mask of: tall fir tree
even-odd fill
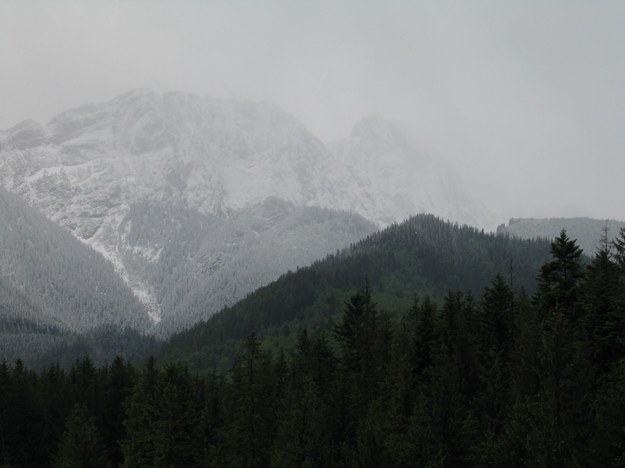
[[[107,454],[103,440],[96,426],[94,417],[89,414],[83,405],[77,404],[68,415],[65,430],[59,443],[59,447],[54,466],[60,468],[104,468],[112,466]]]
[[[533,449],[539,462],[552,466],[574,466],[580,463],[580,453],[584,450],[587,440],[589,424],[588,406],[589,388],[591,380],[588,343],[584,336],[583,315],[580,299],[583,285],[584,270],[581,258],[581,248],[562,231],[552,244],[553,260],[542,267],[539,279],[539,287],[535,300],[541,319],[541,341],[538,351],[539,392],[533,397],[532,410],[537,422],[532,429],[534,445]]]
[[[272,466],[281,467],[304,467],[325,466],[331,462],[331,455],[329,438],[330,432],[328,425],[328,410],[320,396],[319,388],[313,377],[313,344],[308,337],[307,329],[299,331],[287,378],[285,390],[281,400],[280,409],[277,414],[278,421],[272,456]]]
[[[597,372],[605,372],[610,365],[625,356],[625,338],[622,332],[625,327],[625,292],[621,286],[625,283],[625,272],[621,271],[617,263],[612,260],[610,252],[606,246],[600,249],[588,266],[587,271],[583,299],[585,332],[588,338],[591,351],[591,358]]]
[[[341,439],[344,443],[343,451],[345,458],[358,457],[357,453],[359,445],[357,441],[358,426],[367,414],[369,403],[374,400],[384,379],[390,338],[388,319],[378,313],[376,305],[373,301],[369,285],[367,281],[364,288],[351,297],[345,304],[343,315],[339,323],[334,326],[333,333],[341,349],[340,364],[341,371],[338,391],[339,395],[342,433]],[[360,443],[361,448],[368,445]]]
[[[273,381],[273,370],[268,355],[260,349],[260,343],[254,333],[246,339],[244,353],[238,358],[232,371],[232,383],[228,386],[226,404],[226,410],[229,415],[229,421],[222,434],[222,438],[226,451],[224,463],[228,466],[236,466],[254,468],[269,466],[275,427],[275,414],[276,406]]]
[[[153,356],[147,360],[146,368],[136,383],[132,392],[124,402],[126,418],[123,422],[126,436],[121,445],[124,461],[123,466],[127,468],[140,468],[153,466],[155,455],[155,424],[157,416],[156,401],[157,396],[156,389],[158,374]]]
[[[577,245],[576,241],[569,238],[564,229],[551,244],[551,252],[553,260],[545,264],[541,268],[537,298],[543,311],[550,309],[559,308],[567,309],[567,314],[573,314],[572,309],[578,298],[579,286],[584,274],[583,266],[581,261],[582,249]]]
[[[153,429],[154,465],[159,466],[195,466],[201,455],[199,432],[199,417],[200,413],[194,390],[193,382],[184,364],[173,363],[165,366],[160,373],[156,388],[155,411]]]
[[[502,276],[498,274],[489,287],[485,289],[477,314],[475,337],[477,341],[478,364],[480,379],[480,390],[473,399],[474,410],[480,421],[482,431],[475,455],[480,464],[499,464],[496,444],[503,430],[511,398],[510,382],[511,378],[511,356],[514,345],[514,306],[513,293]]]

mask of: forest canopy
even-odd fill
[[[0,364],[0,464],[7,466],[421,466],[623,466],[625,459],[625,337],[625,230],[611,246],[606,242],[586,265],[579,246],[563,232],[551,243],[551,259],[540,267],[538,288],[530,297],[522,287],[511,287],[504,275],[495,275],[479,297],[463,292],[448,292],[440,305],[426,296],[416,299],[397,322],[376,305],[376,292],[366,283],[345,301],[340,317],[329,332],[311,335],[305,327],[299,330],[292,350],[268,354],[255,334],[249,334],[229,372],[194,376],[183,363],[168,363],[159,368],[151,358],[142,370],[120,359],[97,369],[87,358],[76,362],[67,373],[55,365],[38,374],[25,368],[21,361]]]

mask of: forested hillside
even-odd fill
[[[625,229],[612,247],[608,244],[586,265],[579,247],[563,231],[551,246],[552,258],[538,269],[538,287],[531,297],[500,275],[493,276],[478,298],[462,292],[447,292],[440,307],[427,296],[415,297],[396,322],[380,309],[377,292],[366,285],[348,297],[332,330],[314,337],[306,328],[298,330],[293,351],[268,354],[255,334],[247,336],[230,371],[195,378],[183,363],[170,363],[158,369],[151,358],[142,371],[120,360],[97,370],[88,359],[77,361],[68,373],[54,366],[39,374],[26,370],[21,362],[0,365],[0,464],[7,466],[107,466],[332,467],[583,466],[620,467],[625,464],[625,338]]]
[[[549,241],[532,241],[515,239],[507,236],[488,234],[473,228],[444,222],[431,215],[418,215],[398,225],[394,225],[311,266],[288,273],[275,282],[254,292],[245,299],[185,332],[173,336],[157,355],[161,360],[185,360],[195,370],[206,370],[216,365],[229,365],[241,340],[254,331],[264,337],[271,337],[277,347],[293,342],[297,328],[305,326],[315,331],[327,330],[342,308],[343,301],[367,280],[376,293],[379,306],[396,318],[409,307],[414,294],[427,294],[438,303],[449,290],[461,290],[479,294],[497,273],[504,274],[515,288],[520,287],[532,292],[536,283],[536,269],[548,257]]]
[[[15,196],[0,189],[0,323],[0,358],[28,357],[57,342],[60,335],[70,332],[82,332],[104,324],[145,329],[150,323],[146,310],[116,274],[110,264],[100,255],[74,238],[63,229],[49,221]]]
[[[189,327],[242,298],[248,293],[279,277],[284,272],[299,266],[305,266],[340,247],[361,239],[376,230],[375,225],[356,214],[315,207],[300,207],[276,198],[270,198],[227,217],[202,214],[183,206],[172,207],[152,202],[144,202],[133,205],[120,227],[125,241],[119,250],[132,285],[135,278],[143,278],[159,308],[160,321],[154,328],[155,333],[166,336]]]
[[[21,356],[28,359],[61,342],[68,331],[57,324],[53,317],[43,316],[42,311],[33,306],[20,291],[10,286],[0,278],[0,359],[13,360]]]

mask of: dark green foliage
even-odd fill
[[[414,321],[414,335],[412,339],[414,346],[414,351],[412,356],[413,372],[416,378],[426,375],[426,370],[434,363],[432,362],[435,343],[435,321],[438,313],[435,305],[427,295],[421,305],[416,298],[413,307],[410,312],[409,316],[410,322]]]
[[[118,356],[128,361],[135,362],[142,362],[158,348],[160,342],[152,336],[129,328],[121,328],[110,325],[105,325],[90,330],[81,334],[65,334],[57,339],[47,351],[38,353],[36,357],[32,358],[29,363],[33,368],[44,369],[52,363],[56,363],[64,368],[69,369],[77,357],[88,355],[95,365],[103,365],[114,360]]]
[[[598,387],[593,405],[593,429],[588,444],[590,457],[596,460],[598,466],[622,466],[625,461],[625,401],[623,397],[625,389],[625,360],[621,359],[615,363],[607,374],[598,383]]]
[[[513,346],[516,334],[515,325],[515,307],[514,294],[501,275],[497,275],[491,286],[485,289],[475,322],[476,331],[475,336],[476,341],[477,363],[479,374],[478,390],[473,400],[474,410],[483,430],[475,449],[475,456],[480,463],[489,464],[498,459],[497,448],[494,442],[502,436],[506,419],[505,409],[509,408],[512,397],[511,383],[512,379],[512,362]]]
[[[583,267],[581,260],[582,251],[574,240],[569,239],[564,229],[551,245],[551,252],[554,259],[542,266],[539,281],[538,299],[543,309],[567,309],[567,313],[574,313],[571,309],[575,304],[579,290],[578,286],[584,274]]]
[[[376,454],[380,452],[382,442],[379,432],[372,430],[371,419],[377,420],[377,408],[367,406],[376,399],[385,376],[390,338],[388,321],[377,312],[376,304],[372,300],[370,288],[367,284],[362,291],[357,292],[345,305],[342,319],[334,328],[333,333],[341,349],[340,376],[338,381],[341,400],[339,410],[342,417],[341,428],[345,444],[343,451],[346,458],[355,457],[360,460],[368,460],[375,464],[376,459],[371,456],[371,450]]]
[[[42,419],[41,408],[35,392],[34,384],[37,376],[25,369],[22,361],[18,359],[12,369],[3,362],[0,366],[0,462],[7,465],[18,464],[37,464],[38,452],[29,441],[36,440],[38,434],[42,428]]]
[[[322,369],[324,356],[320,355],[323,344],[316,344],[310,341],[306,329],[299,332],[295,350],[287,376],[286,388],[279,405],[277,415],[278,421],[271,460],[272,466],[283,467],[308,466],[326,466],[332,462],[332,451],[330,409],[326,398],[330,388],[321,388],[327,377],[323,378],[319,375],[326,372]]]
[[[493,277],[476,300],[471,293],[447,292],[440,307],[427,297],[415,299],[396,322],[390,321],[368,284],[348,295],[330,333],[302,328],[296,331],[291,349],[270,355],[253,333],[240,346],[233,366],[223,374],[213,371],[204,377],[193,377],[183,363],[169,363],[158,369],[151,358],[141,373],[120,359],[98,369],[88,358],[76,362],[66,374],[58,365],[37,374],[26,369],[21,361],[0,364],[0,464],[12,466],[105,466],[111,464],[130,467],[208,466],[231,467],[375,467],[590,466],[621,467],[625,461],[625,363],[620,338],[625,312],[621,302],[625,289],[625,273],[607,248],[600,249],[590,264],[584,267],[578,247],[563,232],[554,243],[553,259],[540,270],[540,286],[532,299],[523,289],[513,289],[501,274]]]
[[[237,361],[232,371],[232,385],[226,399],[226,409],[230,415],[229,423],[225,426],[222,437],[225,441],[226,453],[225,460],[228,466],[239,467],[237,466],[256,467],[268,466],[271,454],[271,442],[273,437],[275,421],[276,399],[275,387],[276,383],[269,357],[260,350],[260,344],[254,334],[250,335],[246,340],[244,352]]]
[[[341,348],[343,358],[341,369],[342,374],[350,388],[350,395],[356,399],[361,398],[366,401],[372,398],[377,393],[379,381],[386,361],[389,341],[384,317],[380,316],[376,309],[376,305],[372,300],[370,288],[367,284],[363,290],[352,296],[345,306],[343,317],[339,323],[334,328],[334,335]]]
[[[536,442],[534,448],[537,459],[550,466],[573,466],[580,464],[581,454],[586,448],[590,417],[588,413],[591,378],[588,343],[583,327],[583,315],[580,298],[585,290],[582,280],[584,276],[584,267],[581,260],[581,248],[562,231],[552,244],[553,260],[542,267],[537,295],[537,310],[542,320],[541,340],[537,350],[537,367],[539,379],[539,391],[533,396],[531,413],[537,422],[531,429],[533,438]]]
[[[186,367],[180,364],[170,364],[158,372],[154,367],[154,362],[151,358],[138,383],[126,401],[126,418],[124,422],[126,436],[122,443],[124,458],[124,466],[132,467],[153,466],[194,466],[199,463],[203,455],[201,448],[203,441],[200,435],[202,412],[198,383],[191,378]]]
[[[112,466],[109,460],[101,437],[96,426],[94,418],[89,415],[85,407],[77,404],[68,415],[65,431],[59,444],[59,449],[54,462],[54,466],[60,468],[104,468]]]
[[[625,270],[625,227],[620,229],[618,235],[613,242],[613,246],[615,250],[615,258],[617,263],[621,270]]]
[[[520,240],[503,235],[486,234],[468,226],[460,226],[444,222],[431,215],[418,215],[398,225],[393,225],[334,255],[309,267],[288,273],[273,283],[256,291],[235,305],[226,309],[187,331],[173,336],[157,355],[164,361],[185,359],[193,370],[206,371],[216,366],[224,370],[231,366],[238,348],[248,334],[255,333],[266,338],[284,337],[286,330],[294,331],[304,327],[315,333],[321,330],[329,331],[346,297],[353,295],[362,285],[366,276],[376,293],[376,301],[396,322],[410,305],[413,294],[428,295],[436,302],[440,302],[449,290],[462,290],[480,294],[498,272],[507,272],[511,261],[514,266],[515,287],[523,287],[530,291],[534,290],[536,282],[536,270],[548,257],[548,242]],[[280,341],[283,345],[294,342],[293,336]]]
[[[154,366],[154,359],[150,357],[144,371],[137,382],[131,394],[125,401],[126,418],[123,420],[126,436],[121,443],[125,467],[147,467],[153,465],[155,450],[154,423],[156,416],[156,384],[158,377],[157,371]]]
[[[584,324],[588,336],[592,362],[603,372],[607,366],[625,356],[625,337],[622,332],[625,328],[625,292],[623,286],[624,276],[619,264],[614,262],[608,250],[604,248],[599,251],[587,269],[587,275],[586,286],[584,290]]]
[[[155,417],[152,423],[152,435],[151,440],[154,447],[153,465],[158,466],[195,466],[198,452],[196,433],[199,421],[199,409],[194,392],[193,382],[186,368],[182,365],[170,364],[163,369],[156,386],[155,411]]]

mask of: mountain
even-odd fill
[[[544,238],[550,239],[556,237],[563,228],[571,238],[576,239],[586,254],[591,255],[595,253],[601,244],[602,237],[607,224],[609,242],[613,241],[621,228],[625,228],[625,221],[603,220],[580,217],[576,218],[511,218],[507,226],[502,224],[498,227],[497,232],[506,233],[523,239]]]
[[[182,93],[159,94],[135,89],[108,102],[71,109],[53,118],[45,127],[29,120],[0,133],[0,185],[21,197],[86,244],[103,254],[151,313],[156,332],[165,334],[188,326],[230,304],[289,269],[296,269],[409,215],[427,210],[455,221],[485,225],[486,210],[470,196],[450,169],[424,156],[402,128],[380,119],[369,118],[356,125],[350,139],[326,146],[293,117],[271,104],[201,97]]]
[[[242,342],[249,334],[256,333],[270,343],[289,344],[298,328],[305,327],[314,330],[329,330],[333,320],[340,315],[345,301],[368,280],[379,307],[397,318],[409,309],[414,295],[428,295],[437,302],[450,290],[470,291],[477,297],[499,272],[516,288],[525,288],[529,293],[536,287],[536,271],[549,258],[550,244],[547,240],[522,240],[514,237],[483,232],[471,227],[448,223],[429,215],[419,215],[399,224],[395,224],[309,267],[285,274],[276,281],[256,291],[233,306],[229,307],[187,331],[174,335],[161,348],[159,359],[167,361],[185,360],[195,370],[207,370],[215,366],[227,368]]]
[[[418,213],[431,213],[445,219],[479,227],[493,226],[492,217],[481,203],[470,194],[459,175],[443,161],[431,158],[422,151],[407,130],[397,123],[370,116],[355,125],[349,138],[327,145],[334,156],[331,172],[332,186],[339,190],[340,208],[357,212],[381,226],[386,226],[394,222],[398,222]]]
[[[145,278],[153,286],[154,296],[161,310],[161,319],[154,330],[161,335],[186,327],[203,319],[291,269],[305,265],[374,231],[375,226],[358,215],[314,207],[297,206],[277,198],[270,197],[259,203],[225,217],[199,213],[194,210],[151,202],[134,204],[121,226],[126,238],[121,253],[124,264],[133,277]]]
[[[6,361],[11,362],[20,357],[26,359],[45,351],[62,342],[67,333],[55,325],[53,319],[46,320],[41,311],[35,308],[23,295],[19,290],[6,284],[0,279],[0,361]]]
[[[15,196],[0,189],[0,297],[0,359],[31,356],[33,350],[40,350],[57,343],[65,336],[71,333],[81,333],[106,324],[122,329],[127,328],[145,329],[151,322],[144,307],[114,271],[113,266],[100,255],[71,236],[67,231],[56,225]]]

